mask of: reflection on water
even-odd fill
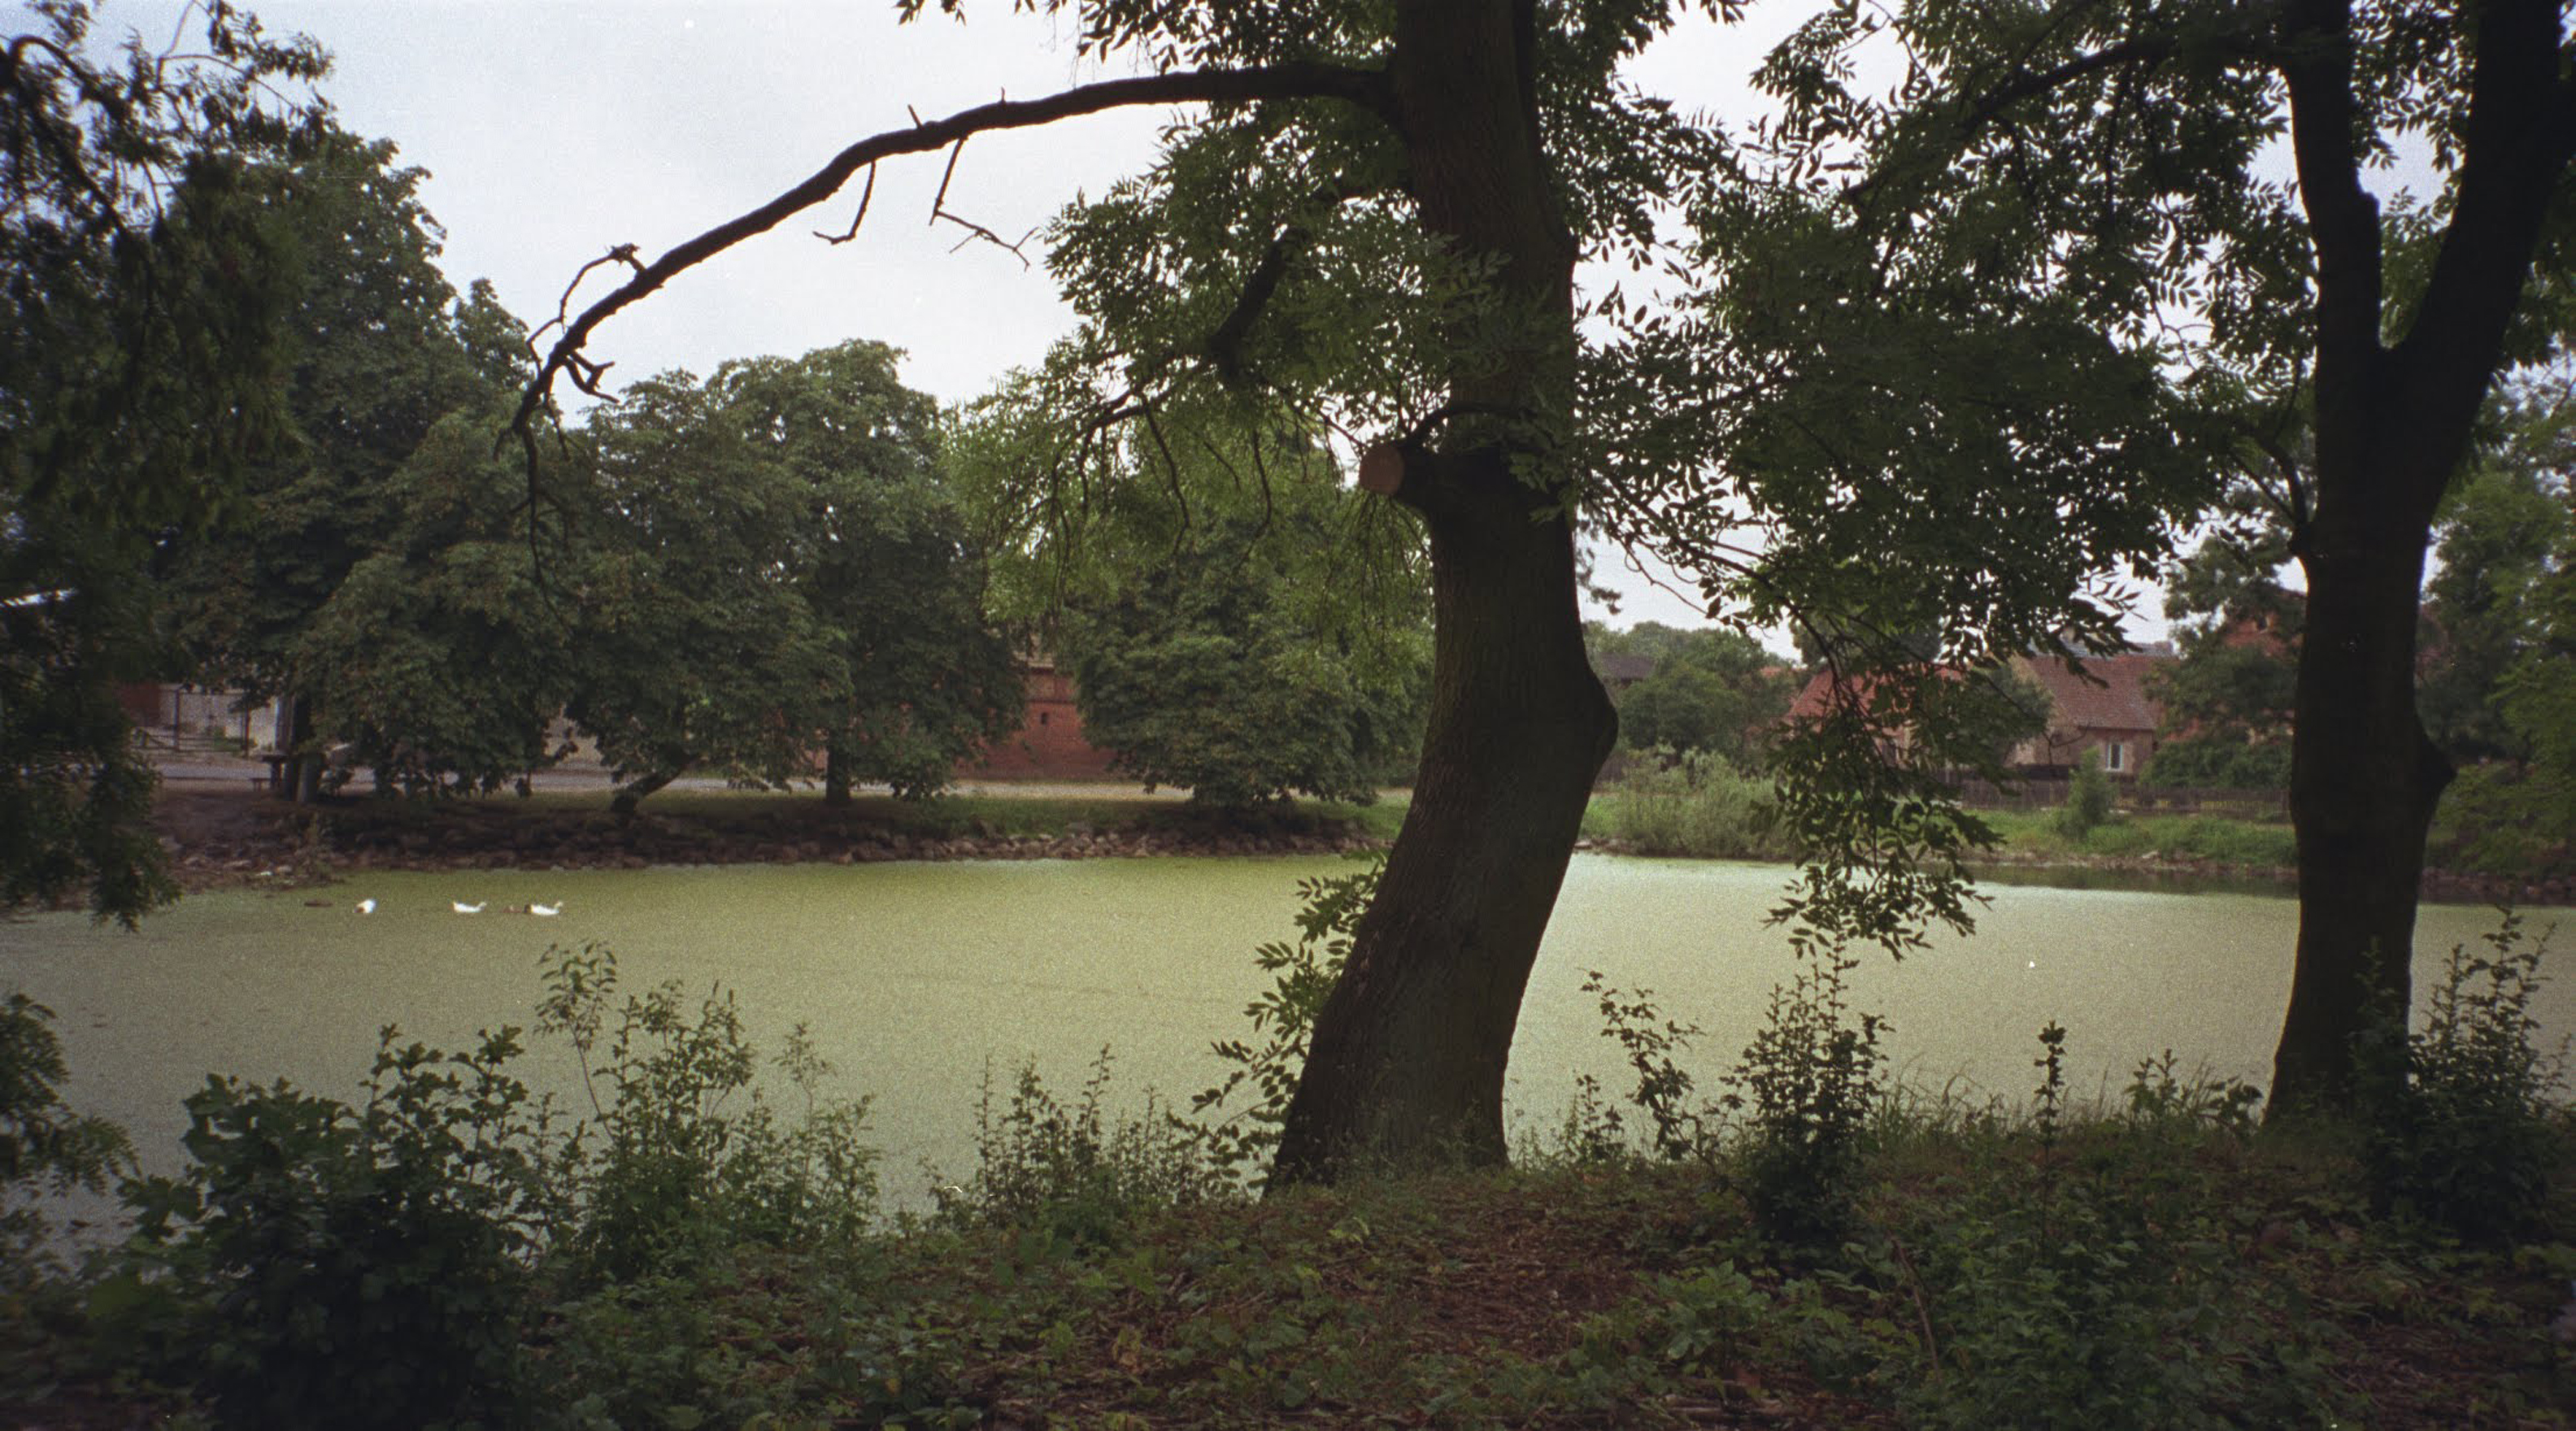
[[[1166,859],[365,875],[321,893],[198,895],[128,936],[64,914],[0,926],[0,974],[56,1008],[78,1105],[127,1123],[157,1166],[175,1160],[181,1098],[213,1070],[353,1096],[382,1024],[451,1047],[483,1027],[532,1022],[539,954],[550,943],[603,939],[619,951],[628,988],[676,979],[694,994],[717,982],[736,993],[752,1034],[772,1050],[789,1024],[807,1021],[850,1092],[871,1094],[889,1191],[912,1199],[926,1159],[956,1170],[971,1156],[972,1111],[988,1066],[1003,1082],[1028,1058],[1068,1091],[1105,1045],[1115,1050],[1115,1093],[1180,1102],[1219,1075],[1208,1042],[1241,1032],[1243,1007],[1263,983],[1250,949],[1289,932],[1295,880],[1343,868],[1331,859]],[[2297,906],[2274,895],[1996,887],[1973,938],[1942,937],[1900,962],[1868,952],[1855,979],[1856,1006],[1889,1015],[1891,1052],[1916,1081],[2026,1093],[2036,1030],[2052,1018],[2069,1028],[2069,1076],[2080,1091],[2119,1083],[2138,1061],[2168,1048],[2220,1075],[2262,1075],[2286,995]],[[1553,1125],[1580,1071],[1623,1089],[1626,1071],[1580,986],[1588,969],[1627,989],[1651,988],[1666,1014],[1701,1026],[1700,1075],[1710,1088],[1757,1027],[1769,989],[1792,972],[1782,932],[1764,923],[1786,876],[1781,867],[1582,856],[1573,865],[1524,1010],[1509,1086],[1516,1123]],[[2428,907],[2418,928],[2425,961],[2492,926],[2491,911]],[[532,1082],[572,1096],[570,1051],[539,1041],[527,1066]],[[2553,1034],[2576,1030],[2576,986],[2549,985],[2540,1015]],[[549,921],[496,912],[537,901],[563,905]],[[457,900],[488,905],[477,917],[452,913]]]

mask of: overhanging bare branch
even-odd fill
[[[1339,99],[1393,118],[1396,109],[1392,88],[1385,71],[1303,63],[1235,69],[1181,71],[1098,82],[1034,100],[995,102],[871,136],[844,149],[811,176],[767,202],[679,244],[638,269],[630,279],[567,323],[525,390],[511,427],[525,439],[560,373],[597,373],[581,352],[600,323],[694,267],[834,196],[860,170],[892,156],[940,151],[978,133],[1042,126],[1066,119],[1140,105],[1187,103],[1238,103],[1258,100]]]

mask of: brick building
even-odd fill
[[[1022,661],[1027,707],[1021,730],[988,746],[980,763],[961,764],[958,774],[965,779],[1035,779],[1094,780],[1108,778],[1110,754],[1089,744],[1084,738],[1070,675],[1060,670],[1051,656],[1033,655]]]

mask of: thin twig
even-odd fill
[[[872,163],[867,167],[865,185],[855,214],[846,232],[836,237],[823,231],[815,231],[814,236],[836,246],[848,243],[856,238],[869,208],[876,182],[878,166]]]

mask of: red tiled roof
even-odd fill
[[[2161,706],[2146,690],[2149,674],[2174,660],[2171,656],[2143,653],[2084,658],[2079,664],[2082,674],[2069,670],[2063,659],[2033,657],[2022,664],[2027,674],[2047,691],[2064,723],[2077,731],[2154,731],[2160,726]]]
[[[1854,676],[1839,682],[1830,667],[1817,671],[1809,677],[1783,719],[1798,720],[1821,718],[1828,712],[1830,695],[1838,683],[1858,693],[1863,707],[1868,708],[1875,693],[1891,678],[1873,673]],[[1945,679],[1957,680],[1961,673],[1944,667],[1939,673]]]

